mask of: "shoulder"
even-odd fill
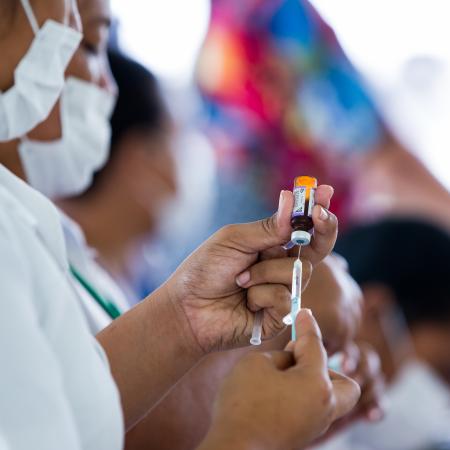
[[[2,221],[4,224],[9,222],[17,234],[29,235],[31,240],[39,241],[53,257],[61,267],[65,269],[67,265],[67,258],[64,238],[59,215],[57,209],[51,201],[18,178],[0,164],[0,209],[2,213]]]

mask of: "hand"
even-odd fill
[[[335,422],[326,434],[319,440],[322,442],[329,440],[338,433],[352,425],[357,421],[362,419],[371,422],[379,422],[384,416],[384,412],[382,404],[382,398],[384,390],[384,377],[381,371],[380,359],[375,351],[366,343],[359,342],[350,344],[344,354],[342,365],[342,371],[357,382],[361,390],[361,396],[357,404],[350,414],[342,419]]]
[[[239,449],[262,449],[281,450],[304,447],[327,430],[335,420],[349,413],[357,402],[361,391],[357,384],[345,376],[330,372],[327,368],[327,357],[322,342],[319,328],[310,311],[302,310],[298,316],[296,324],[298,340],[287,347],[293,351],[262,353],[252,353],[242,359],[235,367],[225,381],[219,393],[211,428],[209,433],[199,450],[228,448]]]
[[[280,196],[279,212],[270,218],[252,223],[227,226],[217,232],[188,258],[165,285],[167,295],[180,312],[196,343],[203,354],[213,351],[248,345],[255,315],[253,311],[263,305],[271,314],[264,314],[263,331],[263,338],[275,337],[284,327],[281,318],[289,311],[287,287],[282,290],[271,280],[262,279],[257,294],[239,286],[236,279],[258,261],[264,251],[284,244],[290,239],[291,229],[290,222],[294,201],[292,191],[283,191]],[[316,192],[317,204],[313,210],[314,236],[309,247],[304,251],[304,259],[313,265],[318,263],[331,252],[337,238],[337,218],[320,205],[328,205],[333,192],[330,186],[320,186]],[[304,276],[309,277],[308,264]]]

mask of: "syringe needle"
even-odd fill
[[[302,263],[300,259],[297,259],[294,264],[293,275],[292,287],[291,308],[292,337],[292,341],[296,339],[295,326],[295,321],[298,314],[301,308],[302,277]]]

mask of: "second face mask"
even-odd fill
[[[111,133],[109,120],[113,110],[116,99],[114,95],[95,85],[76,78],[68,78],[61,97],[61,108],[62,138],[50,142],[34,141],[27,139],[23,139],[18,148],[28,183],[49,198],[58,198],[74,196],[84,191],[91,183],[93,174],[105,163],[108,157]]]

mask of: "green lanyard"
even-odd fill
[[[121,313],[114,303],[102,296],[71,264],[70,266],[70,270],[72,274],[75,278],[83,287],[89,294],[102,308],[113,320],[119,317]]]

